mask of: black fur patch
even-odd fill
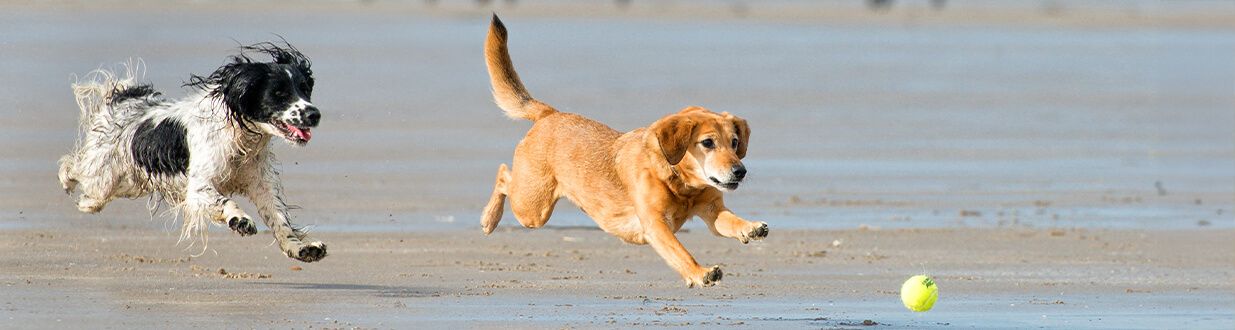
[[[113,106],[127,100],[144,98],[148,96],[157,96],[161,94],[156,91],[152,85],[148,84],[143,84],[141,85],[133,86],[116,90],[112,92],[112,96],[110,102]]]
[[[179,123],[173,120],[166,120],[156,124],[146,119],[138,127],[133,139],[131,148],[135,163],[153,175],[173,175],[184,174],[187,170],[190,155],[186,139],[186,129]]]

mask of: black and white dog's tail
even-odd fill
[[[83,158],[86,153],[81,150],[105,150],[118,146],[125,127],[141,118],[150,107],[161,102],[160,95],[150,84],[141,84],[136,80],[145,72],[141,60],[131,61],[120,65],[120,70],[97,69],[71,85],[80,112],[79,135],[73,151],[59,160],[60,169],[59,176],[66,193],[71,193],[75,189],[79,175],[90,175],[94,173],[73,173],[80,168],[97,168],[101,166],[78,166],[77,162],[90,161]]]
[[[141,117],[148,107],[125,103],[135,101],[146,105],[158,102],[159,93],[155,91],[151,85],[138,83],[137,79],[142,75],[144,68],[140,61],[131,61],[123,65],[123,71],[119,73],[105,69],[98,69],[86,75],[84,81],[75,82],[72,86],[76,101],[81,111],[80,123],[83,133],[96,132],[103,133],[108,130],[118,129]]]

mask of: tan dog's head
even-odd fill
[[[692,106],[682,109],[679,113],[662,118],[649,127],[649,139],[650,147],[659,148],[669,165],[678,165],[688,184],[699,186],[709,185],[724,191],[735,190],[746,175],[746,169],[740,160],[745,157],[750,135],[750,130],[745,120],[726,112],[716,113],[701,107]]]

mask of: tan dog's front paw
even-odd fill
[[[739,235],[738,240],[744,244],[748,243],[753,240],[760,240],[767,237],[769,233],[768,225],[764,222],[760,222],[756,223],[752,223],[752,226],[750,228]]]
[[[697,286],[704,287],[708,287],[714,285],[722,279],[723,273],[719,266],[714,266],[709,269],[701,269],[701,272],[687,280],[687,287],[693,287]]]

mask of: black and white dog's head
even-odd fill
[[[233,56],[230,61],[205,78],[194,75],[186,85],[205,90],[209,95],[218,99],[228,108],[228,117],[244,129],[282,137],[294,145],[305,145],[311,138],[311,128],[317,127],[322,114],[311,102],[314,80],[309,59],[288,43],[282,46],[266,42],[240,48],[241,54]],[[272,62],[257,62],[248,56],[254,53],[270,55]]]

